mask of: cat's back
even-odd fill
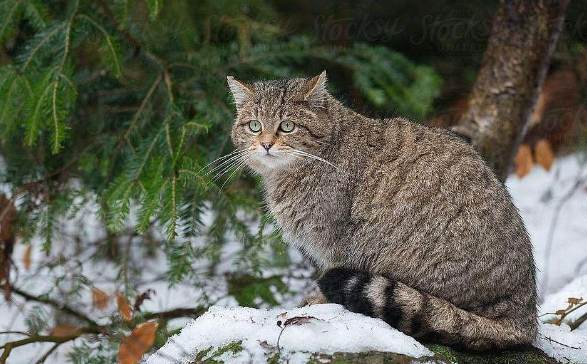
[[[358,153],[365,162],[363,169],[365,178],[363,182],[373,181],[375,189],[383,183],[387,183],[386,188],[393,190],[403,187],[412,191],[423,199],[427,199],[429,193],[456,194],[462,197],[480,197],[489,193],[497,194],[501,197],[506,198],[507,193],[503,185],[473,147],[455,134],[445,129],[426,126],[400,118],[381,120],[366,119],[368,133]]]
[[[371,241],[359,258],[355,258],[358,267],[391,275],[416,287],[452,300],[466,307],[479,292],[471,288],[468,280],[455,278],[447,285],[447,276],[458,277],[468,275],[489,281],[488,286],[495,285],[515,286],[533,277],[533,267],[530,242],[522,221],[504,186],[472,147],[449,132],[420,125],[401,119],[379,121],[379,148],[364,148],[365,158],[360,188],[353,201],[352,216],[360,225],[352,239],[356,241]],[[492,272],[492,266],[502,262],[508,271]],[[430,271],[443,272],[434,277],[428,276]],[[490,291],[485,299],[489,302],[494,299]],[[517,267],[517,272],[509,271],[509,267]],[[485,262],[482,266],[475,266],[477,261]],[[376,260],[375,256],[384,256],[388,258]]]

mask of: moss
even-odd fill
[[[514,351],[507,351],[496,353],[484,353],[480,354],[462,351],[448,347],[434,344],[426,346],[435,353],[435,358],[440,358],[461,364],[556,364],[557,362],[538,349],[531,347],[518,349]]]
[[[429,363],[448,364],[449,362],[441,359],[437,360],[434,358],[428,357],[417,359],[399,354],[384,352],[364,352],[362,353],[336,353],[332,355],[322,355],[319,357],[314,357],[308,361],[308,364],[328,363],[333,364],[353,364],[357,363],[362,364],[409,364],[421,362]]]
[[[242,341],[235,341],[223,346],[218,348],[212,355],[212,357],[217,357],[225,353],[230,352],[235,353],[235,354],[243,350],[242,343]]]
[[[220,364],[224,362],[217,360],[220,356],[226,353],[231,353],[235,354],[243,350],[242,341],[234,341],[224,346],[217,348],[211,355],[207,355],[212,351],[212,347],[208,348],[197,353],[194,359],[189,364]]]
[[[318,353],[314,353],[306,364],[321,364],[325,363],[336,364],[409,364],[426,363],[447,364],[451,363],[466,364],[557,364],[557,362],[536,348],[531,347],[497,353],[486,353],[480,354],[463,351],[445,346],[435,344],[425,345],[435,354],[431,357],[414,358],[399,354],[383,352],[343,353],[336,353],[331,355]],[[227,353],[237,354],[243,350],[242,341],[236,341],[216,349],[210,348],[200,351],[190,364],[221,364],[220,356]],[[274,353],[266,358],[268,364],[278,364],[284,362],[278,353]]]

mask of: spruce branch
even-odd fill
[[[20,70],[21,73],[24,73],[27,68],[34,57],[38,52],[49,40],[51,38],[67,25],[67,23],[62,23],[47,34],[43,37],[43,38],[33,49],[29,54]]]
[[[53,134],[52,143],[52,153],[55,154],[61,149],[61,142],[64,137],[63,135],[60,118],[58,114],[57,99],[57,93],[60,82],[61,76],[69,55],[71,39],[71,30],[79,5],[79,0],[75,0],[73,9],[70,17],[66,24],[65,43],[65,47],[61,61],[58,66],[57,77],[53,82],[52,103]]]
[[[162,74],[159,74],[154,81],[151,86],[147,93],[143,99],[139,108],[133,117],[130,125],[127,130],[124,134],[124,140],[129,141],[131,133],[135,128],[141,115],[145,109],[149,101],[157,87],[162,79]]]
[[[116,77],[120,77],[122,73],[119,57],[115,49],[112,39],[111,35],[107,32],[105,28],[103,27],[92,18],[84,14],[79,14],[78,17],[84,19],[94,26],[97,29],[101,32],[104,38],[107,43],[108,48],[115,63],[115,73]]]
[[[11,22],[12,17],[16,12],[18,8],[21,4],[23,0],[18,0],[13,3],[13,5],[9,11],[6,15],[4,19],[4,21],[1,28],[0,29],[0,40],[2,40],[5,32]]]

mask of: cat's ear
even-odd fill
[[[227,81],[232,94],[234,98],[237,109],[241,107],[245,103],[253,96],[253,87],[237,80],[231,76],[227,76]]]
[[[314,77],[307,81],[307,91],[304,97],[304,101],[307,101],[311,106],[320,107],[326,99],[327,94],[326,85],[327,80],[326,71],[323,71],[322,73]]]

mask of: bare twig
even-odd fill
[[[581,349],[578,347],[570,346],[566,344],[562,343],[551,338],[540,333],[537,334],[539,335],[550,342],[558,344],[566,347],[569,348],[577,350]]]
[[[587,312],[585,313],[577,319],[569,324],[569,325],[572,331],[576,329],[587,320]]]
[[[108,334],[112,326],[117,324],[115,321],[107,325],[92,325],[77,329],[73,334],[60,336],[54,335],[31,335],[24,339],[8,342],[0,347],[3,351],[0,357],[0,364],[5,364],[12,350],[15,348],[31,344],[43,342],[51,342],[56,344],[42,357],[41,357],[37,363],[42,364],[47,358],[59,345],[76,339],[87,334]],[[156,319],[163,320],[182,317],[197,317],[203,313],[204,309],[200,307],[195,308],[179,308],[167,311],[157,312],[145,314],[143,317],[144,320]],[[57,308],[65,311],[71,313],[71,309],[61,305],[57,302],[52,300],[39,298],[27,294],[32,300],[50,305]]]
[[[28,301],[32,301],[41,303],[49,305],[73,316],[84,321],[89,324],[93,326],[98,326],[97,322],[90,318],[84,314],[62,303],[52,299],[36,296],[21,290],[13,286],[12,291],[23,298]]]
[[[55,343],[44,355],[35,362],[35,364],[40,364],[44,363],[49,356],[63,343]]]
[[[581,177],[584,168],[580,168],[575,181],[572,186],[567,192],[558,202],[555,208],[554,216],[549,229],[543,267],[544,273],[542,281],[542,285],[540,295],[544,297],[548,285],[550,256],[554,240],[554,234],[563,208],[580,187],[584,184],[587,179],[586,177]]]
[[[26,332],[20,331],[2,331],[0,334],[18,334],[27,336],[31,336],[31,334]]]

